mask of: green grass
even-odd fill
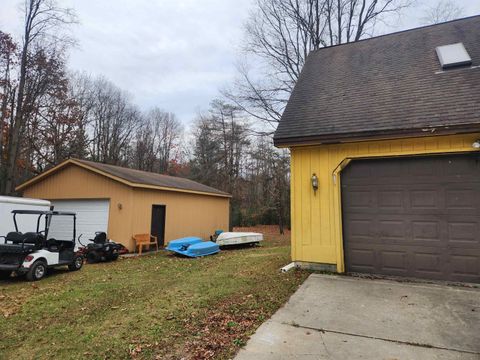
[[[146,359],[223,359],[230,358],[248,339],[258,326],[282,306],[308,274],[302,271],[293,271],[286,274],[279,273],[279,268],[289,262],[289,241],[287,237],[268,236],[262,247],[223,251],[218,255],[197,259],[185,259],[162,253],[136,258],[121,259],[113,263],[86,265],[80,272],[56,271],[40,282],[28,283],[22,277],[0,282],[0,359],[42,359],[51,358],[74,359],[123,359],[127,358]]]

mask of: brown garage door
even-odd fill
[[[346,267],[348,272],[360,272],[454,281],[480,282],[480,156],[475,154],[352,161],[342,173],[342,191],[343,231]]]

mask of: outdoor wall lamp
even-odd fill
[[[319,185],[318,178],[314,172],[311,178],[311,181],[312,187],[314,191],[315,194],[318,189]]]
[[[477,140],[472,143],[472,147],[475,149],[480,149],[480,139]]]

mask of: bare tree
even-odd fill
[[[157,137],[157,152],[159,164],[158,172],[165,173],[168,171],[174,150],[180,146],[179,142],[182,129],[180,121],[176,118],[175,114],[163,111],[157,108],[153,108],[147,116],[150,120],[153,126],[155,136]]]
[[[274,148],[270,138],[267,136],[256,137],[251,148],[248,153],[248,159],[246,167],[245,178],[247,183],[246,192],[243,197],[242,208],[245,214],[242,214],[241,220],[245,225],[266,224],[278,224],[280,233],[283,233],[285,226],[289,226],[290,198],[289,178],[290,174],[289,170],[290,160],[289,154],[287,150],[281,150]]]
[[[181,124],[174,114],[162,110],[158,108],[152,108],[144,117],[143,122],[136,133],[132,148],[131,158],[133,167],[142,170],[164,173],[168,173],[176,151],[180,150],[180,142],[182,131],[183,130]]]
[[[206,114],[200,114],[196,120],[193,131],[194,145],[191,164],[191,172],[190,176],[194,179],[204,184],[214,187],[218,185],[218,175],[220,171],[219,159],[220,145],[217,138],[216,130],[212,123],[211,118]]]
[[[247,150],[250,143],[248,127],[240,109],[221,100],[217,99],[212,102],[208,113],[200,114],[197,124],[194,154],[191,164],[192,178],[203,183],[223,190],[233,195],[230,210],[231,214],[230,219],[234,220],[234,214],[240,211],[241,202],[243,190],[241,186],[243,173],[247,157]],[[233,225],[237,225],[234,221]]]
[[[157,160],[157,156],[154,131],[153,133],[150,122],[146,121],[137,129],[130,147],[129,162],[131,167],[140,170],[152,172],[154,171]]]
[[[100,162],[121,165],[127,163],[127,150],[133,135],[138,127],[141,125],[141,112],[130,102],[130,96],[112,83],[104,78],[101,77],[93,82],[93,92],[94,100],[90,112],[91,120],[89,121],[90,125],[91,139],[89,153],[92,160]]]
[[[12,110],[14,114],[11,126],[9,130],[9,136],[10,140],[8,145],[6,171],[6,178],[1,192],[8,193],[14,192],[15,177],[19,148],[27,119],[29,108],[25,105],[28,101],[28,97],[32,95],[27,92],[33,88],[29,87],[28,68],[33,49],[41,44],[42,48],[62,46],[68,39],[63,34],[60,28],[75,21],[74,15],[71,9],[63,8],[59,7],[55,0],[25,0],[24,5],[24,12],[23,43],[21,49],[18,79],[18,85],[16,89],[15,104]],[[34,94],[37,98],[39,94]],[[39,89],[33,89],[34,92]]]
[[[463,12],[463,8],[458,5],[457,1],[451,0],[440,0],[433,6],[427,8],[424,15],[421,19],[423,23],[428,24],[437,24],[443,22],[449,21],[461,17]]]
[[[0,31],[0,193],[5,192],[6,166],[6,154],[8,143],[9,126],[13,119],[12,109],[15,102],[16,82],[13,76],[13,70],[16,66],[19,58],[18,45],[15,43],[10,35]]]
[[[275,129],[291,92],[299,76],[308,54],[312,51],[322,47],[355,41],[373,35],[376,23],[386,21],[389,16],[399,14],[405,8],[411,5],[414,0],[257,0],[255,8],[246,24],[246,35],[245,54],[247,59],[253,57],[256,63],[260,62],[263,66],[252,70],[246,62],[239,66],[239,77],[232,89],[224,91],[224,95],[249,114],[271,125],[270,131]]]
[[[38,173],[70,157],[85,157],[85,120],[81,111],[79,104],[74,97],[75,93],[65,69],[65,59],[51,49],[52,54],[40,51],[36,52],[35,62],[29,68],[29,72],[36,75],[28,76],[36,81],[35,88],[46,88],[41,90],[42,98],[33,101],[26,126],[26,142],[23,146],[24,154],[22,158],[29,159],[27,163],[31,165],[27,172]]]

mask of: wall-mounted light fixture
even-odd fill
[[[118,203],[117,206],[119,210],[122,210],[123,206],[122,203]]]
[[[475,149],[480,149],[480,139],[477,140],[472,143],[472,147]]]
[[[319,185],[319,183],[318,178],[315,173],[313,173],[311,179],[311,184],[315,194],[318,189]]]

